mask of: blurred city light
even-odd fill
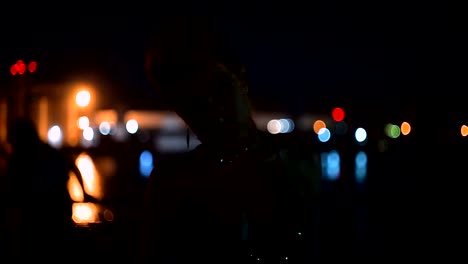
[[[72,172],[70,172],[69,175],[69,179],[67,183],[67,186],[70,197],[74,202],[83,202],[84,200],[83,186],[81,186],[76,174]]]
[[[409,123],[407,122],[402,122],[401,127],[400,125],[401,134],[404,135],[408,135],[411,131],[411,127]]]
[[[126,124],[126,128],[127,132],[131,134],[135,134],[138,130],[138,123],[135,119],[132,119],[128,120]]]
[[[16,75],[18,72],[16,65],[16,64],[12,65],[10,68],[10,72],[12,75]]]
[[[98,172],[95,167],[94,163],[91,157],[88,154],[82,153],[75,159],[75,163],[79,170],[82,176],[84,186],[83,187],[84,191],[91,196],[97,199],[101,199],[103,195],[102,188],[101,190],[100,176]]]
[[[94,132],[92,128],[91,127],[87,127],[83,129],[83,138],[88,141],[92,141],[94,138]]]
[[[149,177],[153,169],[153,156],[150,151],[146,150],[140,154],[139,163],[139,170],[141,175],[145,177]]]
[[[337,107],[333,109],[332,113],[332,117],[334,121],[338,122],[343,121],[345,117],[345,113],[343,109],[338,107]]]
[[[358,143],[363,143],[367,138],[367,133],[365,129],[363,128],[357,128],[355,132],[355,138]]]
[[[106,121],[102,122],[99,126],[99,132],[103,135],[109,135],[111,130],[111,126],[109,122]]]
[[[77,93],[75,98],[76,100],[76,104],[81,107],[85,107],[89,105],[91,98],[90,92],[86,90],[82,90]]]
[[[333,151],[321,153],[322,175],[322,176],[331,181],[334,181],[338,179],[340,174],[340,157],[339,153],[335,150],[331,150]]]
[[[24,74],[26,70],[26,66],[23,61],[24,60],[18,60],[17,62],[10,67],[10,73],[13,75],[20,74],[20,75]]]
[[[313,125],[313,129],[316,134],[320,134],[319,133],[322,128],[326,128],[326,125],[324,121],[320,120],[316,120]]]
[[[363,183],[365,180],[367,173],[367,163],[368,159],[367,158],[367,154],[363,151],[359,151],[361,152],[358,152],[355,158],[355,173],[356,181],[359,183]]]
[[[393,138],[398,138],[400,136],[401,132],[400,127],[398,125],[392,124],[387,124],[385,127],[385,133],[388,137]]]
[[[90,123],[89,118],[87,116],[83,116],[78,119],[78,127],[83,130],[88,127],[89,127]]]
[[[272,134],[285,133],[289,133],[293,131],[295,127],[293,120],[289,119],[281,118],[283,119],[273,119],[268,122],[267,127],[268,132]]]
[[[327,128],[321,128],[318,133],[318,137],[319,141],[324,142],[326,142],[330,140],[331,136],[330,130]]]
[[[87,225],[91,223],[98,223],[100,222],[99,213],[99,209],[97,205],[93,203],[74,203],[72,206],[72,219],[76,224],[81,225]]]
[[[268,122],[267,127],[268,132],[272,134],[276,134],[280,133],[281,129],[281,124],[278,119],[273,119]]]
[[[461,130],[461,135],[464,137],[468,135],[468,126],[466,125],[462,125]]]
[[[51,127],[48,132],[48,142],[51,146],[56,147],[60,147],[62,143],[62,133],[61,128],[57,125],[55,125]]]
[[[295,127],[294,121],[288,118],[281,118],[283,119],[279,119],[279,120],[281,124],[281,133],[289,133],[293,131]]]
[[[32,61],[28,64],[28,68],[29,72],[30,72],[32,73],[36,71],[37,67],[37,62],[33,61]]]

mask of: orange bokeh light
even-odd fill
[[[410,133],[411,129],[411,125],[407,122],[403,122],[400,127],[400,128],[402,135],[408,135]]]
[[[324,121],[320,120],[316,120],[313,125],[314,132],[317,134],[319,133],[320,129],[325,128],[326,128],[326,125]]]
[[[468,135],[468,126],[464,125],[461,127],[461,135],[465,137],[466,136]]]

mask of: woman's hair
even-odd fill
[[[19,145],[36,144],[34,143],[40,142],[40,140],[36,125],[33,120],[23,117],[17,117],[9,123],[8,136],[8,142],[14,146]]]

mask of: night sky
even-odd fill
[[[184,13],[217,15],[224,26],[226,34],[233,42],[250,71],[252,79],[251,89],[253,98],[260,108],[283,108],[293,112],[309,111],[335,104],[356,105],[374,98],[400,98],[409,92],[411,96],[416,93],[421,60],[420,56],[429,49],[425,44],[427,32],[422,26],[433,26],[434,30],[445,25],[434,19],[429,25],[425,19],[424,7],[402,3],[364,3],[329,1],[317,1],[295,5],[293,0],[281,4],[269,1],[235,2],[224,2],[210,7],[199,3],[190,5],[184,0],[185,6]],[[24,30],[11,31],[3,34],[3,47],[0,56],[2,74],[0,78],[4,82],[12,78],[7,74],[9,66],[18,59],[36,59],[39,64],[37,79],[44,81],[72,78],[87,78],[105,85],[106,89],[120,95],[131,104],[141,101],[143,106],[155,106],[154,94],[147,83],[143,70],[143,55],[146,37],[157,25],[157,16],[173,14],[177,8],[167,6],[150,8],[144,7],[88,12],[61,13],[57,12],[47,16],[34,15],[21,20]]]

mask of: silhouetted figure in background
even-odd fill
[[[259,258],[268,263],[279,263],[289,257],[290,263],[296,263],[314,249],[310,248],[303,251],[297,242],[307,240],[311,234],[308,224],[312,222],[307,211],[313,200],[313,182],[318,175],[315,170],[308,175],[291,172],[287,159],[287,151],[275,136],[259,130],[252,118],[247,93],[247,85],[245,69],[227,49],[211,18],[176,18],[164,20],[163,27],[148,52],[146,66],[149,78],[159,94],[173,111],[181,117],[201,142],[199,146],[179,157],[157,161],[148,184],[145,223],[143,230],[143,260],[150,262],[158,259],[162,263],[194,263],[199,260],[221,263],[245,263],[250,260],[255,261]],[[244,249],[252,250],[250,258]]]
[[[71,227],[72,201],[67,190],[68,172],[64,158],[58,151],[40,139],[34,123],[30,120],[25,118],[16,118],[9,127],[8,140],[12,148],[12,152],[7,163],[7,190],[8,222],[10,254],[21,259],[28,259],[32,257],[36,260],[51,260],[64,254],[64,250],[69,249],[70,245],[65,243],[68,232]]]

